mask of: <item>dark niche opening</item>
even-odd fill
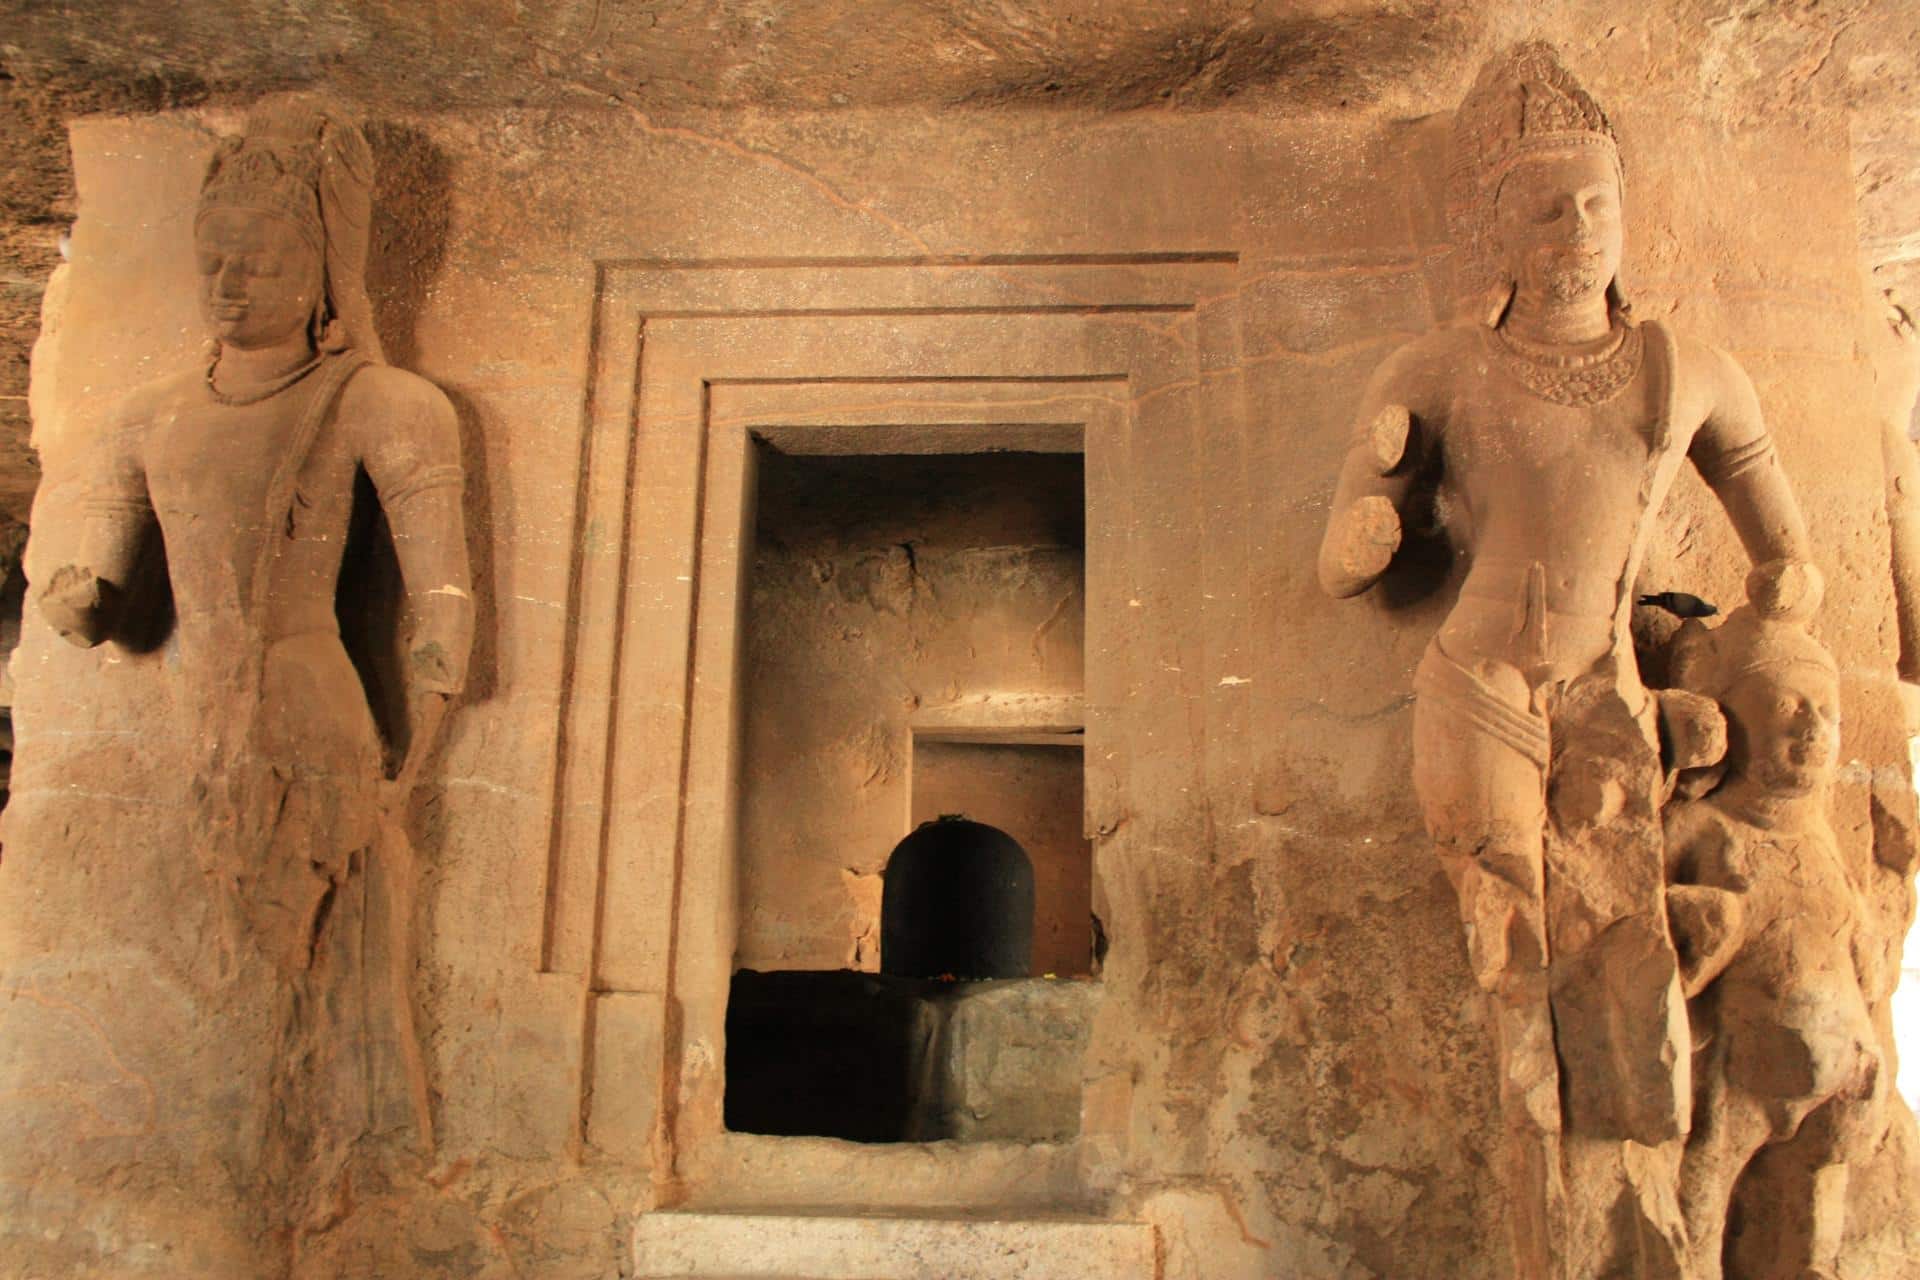
[[[729,1131],[770,1135],[830,1137],[870,1143],[987,1140],[1068,1141],[1079,1133],[1080,1074],[1098,985],[1087,981],[1022,979],[953,982],[847,971],[740,971],[733,975],[727,1012],[724,1120]]]
[[[1033,940],[1035,891],[1032,863],[1018,842],[999,829],[955,815],[922,824],[896,846],[885,868],[881,915],[881,973],[892,976],[933,979],[1003,979],[1029,976]]]
[[[820,453],[806,429],[778,429],[751,453],[753,555],[743,574],[739,821],[739,929],[726,1020],[724,1122],[732,1132],[873,1142],[1069,1141],[1078,1133],[1083,1063],[1098,985],[1091,981],[1091,846],[1085,837],[1082,733],[1075,715],[1084,684],[1085,468],[1078,453]],[[940,438],[937,429],[896,440],[916,450]]]

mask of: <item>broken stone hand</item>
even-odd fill
[[[1402,541],[1402,524],[1397,508],[1390,498],[1375,494],[1360,498],[1336,514],[1321,554],[1320,573],[1322,584],[1329,594],[1342,598],[1355,595],[1372,585],[1385,572]]]
[[[110,615],[119,595],[117,586],[98,577],[89,568],[69,563],[55,571],[39,598],[40,612],[62,637],[80,647],[93,648],[107,638]]]

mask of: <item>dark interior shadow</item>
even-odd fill
[[[390,528],[366,472],[356,474],[351,518],[336,593],[336,612],[344,645],[359,674],[379,732],[396,758],[405,750],[406,703],[401,631],[405,621],[403,583]]]
[[[449,217],[450,166],[445,156],[421,130],[395,122],[374,122],[364,130],[375,159],[375,186],[367,277],[368,292],[388,364],[409,369],[417,357],[415,319],[443,265]]]
[[[1415,609],[1441,595],[1455,571],[1457,559],[1435,511],[1436,496],[1431,482],[1425,482],[1411,495],[1403,516],[1404,532],[1403,541],[1378,589],[1387,608],[1395,612]]]
[[[157,524],[150,523],[142,538],[127,592],[118,616],[114,640],[130,652],[143,655],[157,652],[171,635],[175,621],[175,609],[166,546]]]

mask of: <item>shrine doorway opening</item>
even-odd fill
[[[873,1142],[1065,1143],[1078,1134],[1082,1064],[1094,1005],[1091,846],[1084,821],[1085,469],[1078,430],[1021,431],[1023,449],[886,453],[809,452],[846,443],[801,430],[757,434],[749,456],[754,498],[742,599],[738,924],[726,1015],[724,1124],[731,1133]],[[895,440],[898,447],[967,442],[976,429],[938,428]]]

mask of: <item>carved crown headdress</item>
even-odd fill
[[[1502,183],[1520,163],[1541,153],[1588,147],[1605,152],[1625,183],[1616,138],[1604,112],[1559,60],[1550,45],[1537,41],[1520,44],[1487,62],[1456,113],[1447,205],[1453,236],[1462,257],[1462,289],[1480,306],[1478,318],[1491,325],[1497,323],[1511,297],[1512,285],[1499,262],[1494,233],[1495,207]],[[1627,307],[1615,281],[1609,294],[1616,309]]]
[[[240,209],[277,215],[296,227],[322,258],[324,288],[314,321],[314,340],[324,350],[341,350],[351,346],[380,361],[384,359],[366,290],[365,270],[370,241],[374,166],[371,150],[361,130],[315,107],[295,101],[265,105],[251,113],[241,136],[224,138],[216,149],[202,185],[197,218],[219,209]]]
[[[1748,674],[1807,666],[1837,675],[1837,664],[1825,647],[1808,631],[1823,596],[1823,579],[1812,565],[1775,562],[1757,567],[1748,577],[1749,602],[1734,610],[1723,625],[1710,630],[1694,619],[1685,623],[1676,638],[1669,676],[1674,686],[1717,699]]]

